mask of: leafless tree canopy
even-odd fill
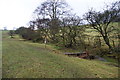
[[[97,12],[91,9],[89,12],[84,15],[85,18],[91,26],[95,29],[102,35],[105,42],[109,47],[111,49],[112,48],[109,41],[108,34],[109,32],[113,31],[114,27],[113,26],[109,26],[110,23],[115,22],[113,21],[117,19],[119,14],[120,14],[120,7],[119,6],[120,2],[116,2],[114,3],[110,6],[107,6],[106,10],[105,8],[103,12],[99,12],[101,11]]]
[[[37,8],[35,11],[38,15],[42,15],[44,18],[47,17],[51,18],[52,19],[56,19],[57,18],[58,19],[62,17],[64,16],[62,15],[64,15],[69,11],[68,7],[69,7],[67,3],[63,0],[47,0],[44,2],[38,7]]]

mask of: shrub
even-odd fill
[[[97,55],[98,55],[102,57],[103,56],[109,53],[109,49],[103,48],[95,48],[89,52],[92,54]]]
[[[40,37],[39,33],[34,30],[33,30],[29,28],[21,27],[15,31],[15,33],[20,35],[21,37],[27,40],[32,40],[33,42],[37,42],[44,39],[41,38],[43,37]]]
[[[10,30],[8,34],[12,37],[10,38],[13,38],[14,32],[13,30]]]

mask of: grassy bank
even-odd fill
[[[113,78],[118,77],[118,67],[113,66],[109,66],[107,62],[95,61],[91,60],[87,60],[73,57],[70,57],[63,55],[61,51],[59,55],[58,52],[55,51],[55,49],[49,45],[48,44],[46,49],[44,45],[44,44],[33,43],[31,42],[21,40],[19,37],[14,37],[16,38],[12,39],[8,36],[6,32],[3,32],[3,46],[2,44],[3,50],[2,56],[3,58],[3,78],[99,78]]]

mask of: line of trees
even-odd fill
[[[110,45],[109,36],[108,34],[113,31],[118,27],[114,26],[110,26],[110,24],[116,20],[118,20],[120,12],[120,5],[119,7],[120,3],[120,2],[116,2],[112,4],[113,5],[108,8],[107,6],[107,10],[106,8],[103,12],[98,11],[100,12],[98,12],[91,10],[83,16],[85,17],[85,18],[92,27],[94,29],[95,29],[100,33],[108,47],[110,48],[108,49],[112,49],[112,46]]]
[[[119,20],[120,12],[120,1],[116,2],[112,4],[102,11],[97,12],[91,9],[86,13],[84,14],[83,19],[73,13],[72,12],[70,6],[63,0],[47,0],[44,2],[39,6],[37,8],[34,12],[35,16],[35,19],[29,22],[29,28],[21,27],[15,31],[17,32],[16,33],[20,34],[22,37],[28,40],[32,40],[38,42],[38,41],[45,42],[56,43],[65,47],[74,47],[78,45],[86,46],[85,45],[85,34],[84,34],[86,27],[87,26],[91,27],[91,29],[95,29],[102,37],[104,41],[111,51],[113,48],[113,47],[110,43],[110,37],[109,35],[110,33],[115,31],[116,30],[119,39],[120,33],[119,35],[120,31],[118,29],[119,27],[112,25],[113,26],[109,25],[114,22]],[[88,23],[88,25],[83,24],[83,20],[86,20]]]

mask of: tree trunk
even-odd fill
[[[63,43],[64,47],[66,45],[65,42],[65,34],[63,33],[62,35]]]
[[[101,39],[99,37],[99,47],[101,47]]]
[[[105,42],[109,48],[111,50],[112,50],[112,46],[110,44],[108,36],[103,36],[103,38]]]
[[[112,40],[113,46],[114,49],[115,47],[115,42],[116,41]]]

